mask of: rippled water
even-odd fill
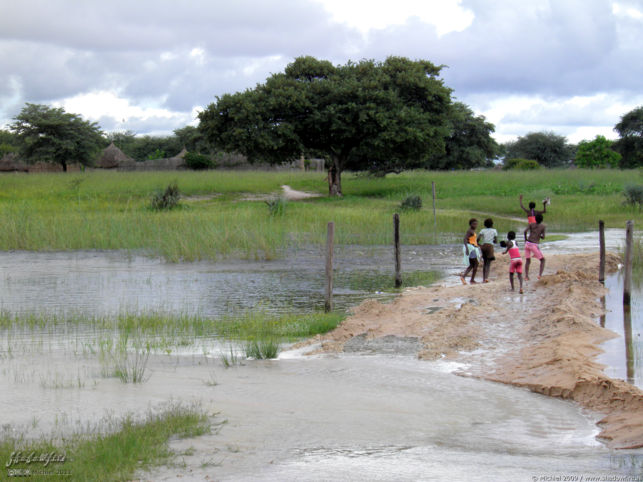
[[[178,452],[193,448],[183,459],[187,466],[161,468],[143,476],[151,480],[203,480],[205,476],[217,480],[531,480],[535,477],[633,475],[643,470],[640,452],[631,451],[612,452],[596,441],[596,417],[573,404],[504,385],[454,376],[448,363],[419,361],[411,356],[330,356],[301,358],[296,352],[284,352],[278,361],[248,361],[226,370],[219,359],[221,349],[230,348],[216,340],[203,340],[201,347],[152,355],[148,367],[149,380],[141,385],[127,384],[106,376],[91,343],[96,333],[58,327],[55,332],[4,331],[0,351],[0,424],[16,435],[35,436],[53,431],[81,430],[97,423],[107,414],[142,413],[150,407],[171,400],[197,403],[227,422],[218,434],[172,443]],[[240,310],[305,311],[322,306],[324,259],[320,249],[297,250],[278,261],[168,264],[157,260],[111,252],[41,253],[0,253],[0,306],[12,313],[34,312],[112,314],[127,311],[165,311],[216,316]],[[342,309],[374,295],[390,298],[390,293],[375,293],[391,287],[393,270],[392,250],[388,247],[338,247],[336,304]],[[459,246],[404,247],[403,267],[407,270],[437,270],[451,277],[442,282],[459,282],[453,274],[459,270]],[[545,253],[596,250],[596,236],[581,234],[543,246]],[[625,340],[616,338],[607,353],[624,367]],[[608,249],[618,248],[622,238],[620,231],[608,232]],[[640,306],[632,324],[632,337],[640,336]],[[618,312],[607,298],[608,307],[615,314],[606,324],[616,326]],[[634,381],[641,380],[636,363]]]

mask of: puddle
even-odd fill
[[[632,289],[631,308],[628,314],[624,309],[622,304],[623,290],[623,271],[606,277],[605,284],[609,292],[603,301],[607,311],[606,315],[599,320],[600,324],[620,335],[603,343],[601,347],[605,352],[598,357],[599,362],[607,365],[604,371],[610,377],[624,380],[639,387],[643,388],[643,284],[634,282]]]

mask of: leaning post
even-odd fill
[[[605,274],[605,246],[604,225],[604,221],[599,219],[599,244],[600,250],[599,273],[599,282],[604,284]]]
[[[633,240],[633,221],[629,220],[626,224],[625,257],[624,263],[625,267],[624,277],[624,281],[623,304],[630,307],[631,301],[632,270],[633,254],[632,250]]]

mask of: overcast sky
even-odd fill
[[[495,124],[495,136],[501,143],[532,131],[551,130],[575,142],[601,134],[614,139],[613,127],[622,115],[643,102],[643,0],[167,0],[0,0],[0,126],[8,124],[26,102],[53,104],[97,122],[105,131],[130,130],[140,134],[164,134],[190,123],[196,125],[196,113],[223,93],[243,90],[280,71],[298,55],[312,55],[338,64],[365,58],[381,60],[392,54],[446,65],[442,75],[455,97]]]

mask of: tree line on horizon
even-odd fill
[[[61,164],[65,170],[68,161],[90,166],[100,150],[112,142],[127,155],[138,161],[173,156],[184,148],[199,157],[193,167],[214,167],[212,160],[224,153],[240,153],[251,162],[279,164],[304,157],[326,159],[330,194],[341,195],[341,173],[346,170],[367,171],[377,176],[416,168],[443,170],[493,167],[498,159],[504,158],[505,167],[524,168],[569,166],[633,168],[643,166],[643,106],[626,113],[614,128],[621,138],[611,141],[602,136],[572,146],[565,137],[551,132],[533,132],[500,146],[491,136],[496,127],[465,104],[454,100],[451,90],[439,76],[442,67],[425,60],[414,61],[401,57],[390,57],[382,62],[367,60],[338,65],[311,57],[298,57],[282,73],[273,74],[255,88],[219,97],[199,115],[199,127],[186,126],[167,136],[138,136],[131,131],[103,133],[97,124],[55,107],[27,103],[7,130],[0,130],[0,157],[13,152],[26,162],[45,161]]]

